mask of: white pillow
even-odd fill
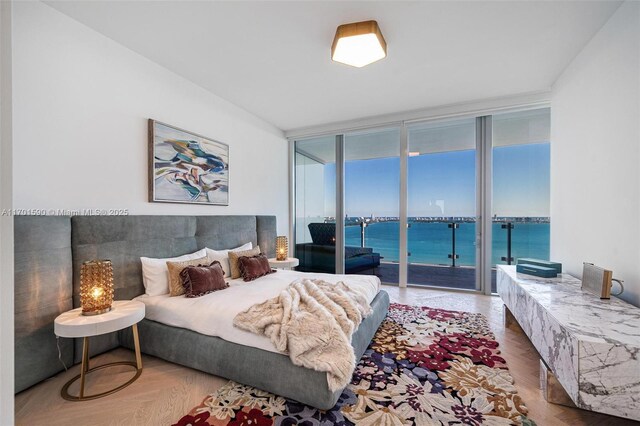
[[[208,257],[210,258],[212,262],[216,260],[219,261],[225,273],[225,277],[230,277],[231,275],[228,253],[230,251],[241,251],[250,250],[254,247],[251,242],[249,242],[239,247],[231,249],[221,250],[213,250],[206,247]]]
[[[141,257],[143,281],[146,295],[153,296],[163,295],[169,293],[169,279],[166,261],[181,261],[198,259],[207,256],[207,249],[204,248],[196,252],[172,258],[165,258],[161,259],[155,258]]]

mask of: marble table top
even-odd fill
[[[517,273],[515,267],[499,265],[497,273],[497,289],[503,301],[537,350],[543,360],[576,405],[581,408],[636,420],[640,420],[640,331],[640,309],[614,297],[609,300],[601,300],[599,296],[582,290],[580,280],[565,274],[553,279],[548,279]]]
[[[581,280],[567,274],[562,274],[555,278],[540,278],[525,274],[517,273],[515,266],[504,266],[499,267],[516,283],[526,288],[526,291],[560,323],[573,334],[580,336],[580,340],[586,340],[596,342],[605,342],[640,348],[640,309],[624,301],[614,297],[608,300],[600,298],[592,293],[581,290]]]

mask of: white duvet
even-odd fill
[[[363,294],[370,304],[379,291],[381,283],[378,277],[366,275],[341,275],[310,273],[282,270],[247,283],[241,279],[229,280],[229,288],[196,298],[187,298],[183,296],[171,297],[167,294],[158,296],[143,295],[134,299],[144,303],[146,308],[145,318],[168,325],[188,329],[202,334],[219,337],[230,342],[274,352],[279,352],[268,338],[233,327],[233,320],[237,314],[256,304],[277,296],[292,282],[302,278],[321,279],[331,283],[344,282],[351,288]]]

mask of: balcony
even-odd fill
[[[408,284],[471,290],[476,289],[476,218],[443,218],[425,217],[423,218],[409,218],[408,241]],[[495,216],[492,227],[492,273],[491,286],[492,292],[496,291],[495,264],[513,264],[518,257],[531,257],[549,259],[549,218],[539,217],[501,218]],[[383,282],[393,284],[399,282],[398,244],[399,236],[399,223],[396,218],[346,218],[346,245],[368,247],[381,254],[381,264],[377,269],[359,273],[375,273]]]

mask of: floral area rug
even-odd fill
[[[230,382],[219,389],[178,421],[175,425],[277,426],[378,425],[382,426],[425,425],[536,425],[526,417],[527,411],[513,384],[513,380],[485,318],[479,314],[396,304],[391,304],[389,312],[357,366],[350,385],[345,389],[334,408],[324,411],[250,387]]]

